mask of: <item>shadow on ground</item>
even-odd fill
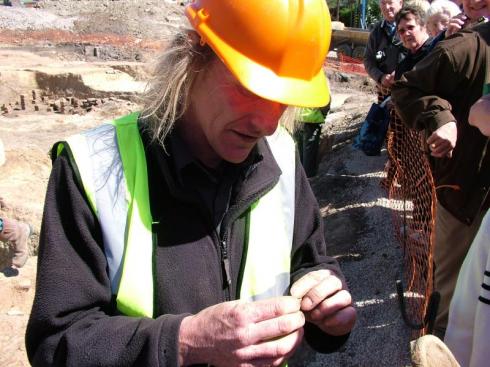
[[[395,282],[402,274],[402,253],[393,235],[392,222],[392,213],[384,190],[379,186],[386,157],[385,153],[377,157],[368,157],[352,148],[349,141],[337,141],[338,148],[326,156],[321,163],[318,176],[311,180],[312,187],[319,201],[320,209],[324,218],[324,230],[329,254],[337,258],[346,277],[358,315],[358,320],[347,344],[337,352],[329,355],[316,354],[306,346],[302,347],[290,362],[289,366],[410,366],[409,343],[411,331],[403,323],[398,305]]]

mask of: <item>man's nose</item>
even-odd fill
[[[279,123],[279,117],[270,115],[254,115],[250,121],[255,135],[257,135],[261,137],[270,135],[274,133]]]
[[[286,107],[278,103],[273,103],[266,101],[262,106],[258,106],[250,121],[254,130],[262,136],[268,136],[274,133],[277,128],[280,119]]]

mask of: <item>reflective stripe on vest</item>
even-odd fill
[[[291,252],[293,236],[295,207],[295,148],[293,139],[281,126],[273,135],[267,138],[270,147],[275,159],[282,171],[279,181],[269,192],[252,205],[249,222],[248,245],[244,272],[240,289],[240,298],[251,301],[269,298],[275,296],[285,295],[290,283],[290,274]]]
[[[142,316],[153,317],[153,246],[151,226],[152,222],[149,200],[145,152],[137,126],[138,113],[134,113],[92,130],[69,138],[64,143],[75,164],[91,207],[98,217],[103,233],[104,249],[108,262],[108,269],[113,294],[117,294],[117,307],[124,314],[131,316]],[[279,128],[267,141],[282,172],[278,183],[252,206],[250,213],[247,250],[239,298],[247,300],[256,300],[285,294],[289,286],[291,254],[294,219],[295,148],[293,140],[283,128]]]
[[[111,283],[112,293],[117,295],[116,299],[118,310],[127,315],[153,317],[153,274],[152,269],[153,244],[151,227],[152,223],[149,200],[146,164],[144,149],[136,123],[138,114],[134,113],[92,130],[68,138],[66,142],[77,167],[83,187],[92,208],[98,217],[102,230],[105,254],[108,262],[108,270]],[[144,267],[140,264],[150,264]],[[119,145],[125,149],[118,149]]]

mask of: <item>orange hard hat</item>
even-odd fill
[[[330,15],[325,0],[195,0],[186,7],[186,14],[191,24],[200,36],[202,41],[208,44],[243,86],[261,97],[288,105],[311,107],[325,106],[330,99],[327,81],[322,67],[329,48],[331,33]]]

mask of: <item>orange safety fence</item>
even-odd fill
[[[325,67],[328,69],[335,70],[340,72],[356,74],[361,75],[368,75],[364,67],[362,59],[354,58],[345,55],[339,52],[337,57],[327,57],[326,63]]]
[[[387,174],[386,182],[388,189],[388,195],[391,203],[395,236],[401,245],[403,253],[403,284],[405,288],[404,300],[407,316],[413,324],[424,324],[424,320],[428,312],[429,298],[432,293],[433,277],[433,257],[436,191],[427,152],[423,150],[425,140],[422,133],[405,126],[392,107],[390,113],[391,118],[387,136],[387,146],[389,161],[385,170]],[[415,331],[415,337],[425,334],[427,330],[427,324],[425,329]]]

